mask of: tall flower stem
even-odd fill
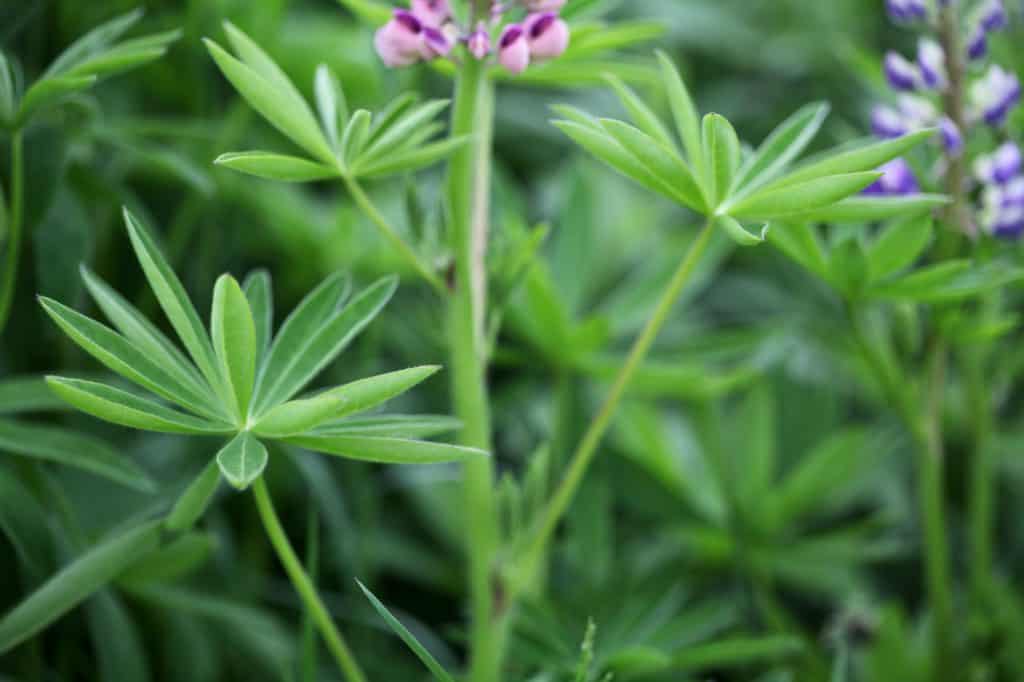
[[[642,364],[680,296],[689,282],[711,240],[713,229],[710,220],[696,237],[662,294],[652,315],[635,341],[600,410],[589,426],[571,460],[565,475],[542,514],[536,532],[531,538],[517,577],[517,583],[529,582],[544,555],[546,547],[558,524],[567,511],[591,463],[619,405],[636,372]]]
[[[488,233],[491,151],[493,128],[494,92],[484,64],[472,58],[463,60],[456,87],[451,136],[471,135],[471,142],[457,150],[450,159],[447,195],[454,263],[454,278],[448,318],[452,390],[455,413],[462,420],[461,440],[464,445],[491,450],[491,426],[486,381],[487,352],[484,320],[487,302],[486,247]],[[469,679],[473,682],[496,682],[500,679],[505,637],[504,620],[500,615],[499,592],[494,583],[496,558],[500,542],[497,515],[493,458],[480,458],[465,465],[463,491],[471,602],[471,651]]]
[[[963,363],[966,377],[967,391],[972,413],[974,449],[972,463],[968,513],[971,558],[970,573],[971,594],[975,602],[982,602],[991,578],[993,565],[993,525],[996,487],[990,443],[993,428],[992,401],[985,377],[986,355],[984,349],[972,349],[965,352]]]
[[[368,682],[366,678],[332,619],[287,537],[275,510],[264,480],[260,477],[253,485],[253,492],[258,511],[270,541],[295,588],[313,620],[320,631],[328,648],[336,660],[344,679],[348,682]]]
[[[0,332],[2,332],[9,318],[15,289],[20,255],[24,210],[24,144],[23,131],[19,129],[12,134],[11,143],[10,188],[10,206],[7,218],[7,235],[3,270],[0,274]]]

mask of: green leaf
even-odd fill
[[[829,281],[849,298],[858,298],[862,293],[864,288],[869,282],[870,274],[867,256],[860,240],[854,236],[850,236],[835,246],[830,255]]]
[[[211,386],[221,394],[224,384],[210,339],[198,314],[188,297],[183,286],[157,247],[148,231],[125,208],[124,215],[126,225],[133,248],[149,283],[162,309],[192,358]]]
[[[272,125],[313,156],[328,165],[336,164],[337,160],[329,144],[323,135],[314,116],[307,103],[299,96],[290,83],[286,86],[276,78],[271,78],[235,58],[214,42],[207,39],[205,42],[210,53],[224,75],[229,80],[248,103]]]
[[[382,109],[372,116],[372,122],[366,142],[371,143],[375,141],[414,105],[419,100],[416,92],[404,92],[393,99]]]
[[[273,407],[264,398],[265,388],[269,383],[278,381],[297,351],[302,349],[319,329],[339,310],[347,298],[351,288],[349,279],[346,274],[339,272],[328,277],[304,298],[286,319],[270,348],[267,358],[258,376],[253,403],[253,414],[260,415],[265,407]]]
[[[255,424],[254,431],[261,436],[277,438],[303,433],[327,421],[337,419],[373,408],[405,392],[439,371],[439,366],[423,366],[384,374],[357,381],[324,392],[312,398],[284,403],[270,410]]]
[[[325,64],[319,64],[316,70],[314,80],[314,93],[321,124],[334,150],[340,150],[340,132],[348,124],[349,112],[344,93],[333,71]]]
[[[13,123],[16,113],[15,109],[17,102],[17,94],[15,90],[14,79],[9,61],[4,53],[0,50],[0,123],[9,124]],[[0,228],[0,237],[4,233]],[[2,202],[0,202],[0,209],[2,209]]]
[[[818,234],[814,227],[806,223],[800,222],[775,222],[769,233],[768,240],[781,251],[816,275],[823,278],[827,277],[828,271],[828,260]]]
[[[854,223],[875,222],[897,217],[911,217],[928,213],[950,202],[947,196],[930,194],[922,194],[899,197],[882,197],[860,196],[851,197],[829,206],[802,212],[793,216],[794,219],[823,222],[846,223]]]
[[[61,377],[48,377],[47,381],[51,389],[61,398],[78,409],[102,420],[133,428],[160,432],[205,435],[231,434],[235,432],[234,427],[228,424],[205,420],[185,414],[119,389],[95,382]]]
[[[104,442],[93,437],[56,427],[31,425],[0,419],[0,451],[22,456],[49,461],[83,470],[143,492],[153,492],[156,488],[154,481],[130,460],[120,455]]]
[[[313,334],[284,345],[274,344],[266,373],[261,379],[255,415],[260,416],[267,409],[289,399],[326,366],[331,363],[378,313],[390,299],[397,287],[398,279],[392,276],[380,280],[356,295],[347,306],[334,314],[316,329]]]
[[[89,88],[97,82],[97,76],[93,75],[74,77],[54,77],[37,81],[27,90],[21,100],[18,112],[15,121],[15,126],[22,126],[35,114],[73,94]]]
[[[256,339],[255,343],[258,363],[266,356],[273,333],[273,304],[272,281],[269,272],[261,269],[249,274],[243,283],[243,288],[251,310],[255,325]]]
[[[228,275],[223,275],[216,281],[211,316],[211,332],[215,351],[221,363],[222,369],[233,391],[238,416],[243,422],[247,416],[255,378],[257,354],[257,344],[255,324],[246,296],[235,279]]]
[[[213,163],[239,172],[266,179],[287,182],[308,182],[340,177],[340,170],[303,158],[262,151],[250,151],[221,154]]]
[[[775,190],[763,189],[722,210],[737,218],[767,219],[777,217],[802,215],[810,209],[823,208],[859,192],[877,180],[881,174],[876,172],[866,172],[825,177]]]
[[[710,643],[691,646],[675,656],[672,661],[671,668],[680,670],[716,669],[750,665],[763,662],[783,660],[794,657],[804,649],[803,642],[797,637],[778,635],[760,637],[743,637],[735,636]]]
[[[216,459],[212,459],[186,488],[177,500],[165,520],[164,525],[170,531],[176,533],[190,530],[203,515],[216,494],[220,481],[220,469]]]
[[[429,652],[387,608],[363,583],[357,580],[357,584],[378,613],[386,622],[392,630],[410,649],[432,674],[437,682],[455,682],[452,677]]]
[[[37,411],[63,410],[67,408],[66,404],[54,395],[47,385],[44,376],[25,376],[21,377],[10,378],[0,381],[0,414],[14,414]]]
[[[370,142],[365,151],[361,152],[353,163],[355,167],[378,160],[395,150],[399,146],[411,135],[432,121],[449,106],[450,102],[442,99],[429,101],[415,107],[410,111],[399,118],[391,125],[381,130],[376,138]]]
[[[371,0],[339,0],[339,4],[353,12],[358,17],[376,26],[382,25],[390,19],[393,13],[393,7]]]
[[[367,417],[347,417],[337,421],[323,424],[315,429],[315,435],[356,435],[381,436],[408,439],[424,439],[455,431],[461,428],[461,421],[450,416],[432,415],[383,415]]]
[[[741,190],[749,188],[753,189],[769,181],[781,172],[799,156],[817,134],[829,112],[829,106],[824,103],[814,103],[806,106],[797,111],[776,128],[741,168],[736,185]],[[818,177],[842,172],[837,171],[832,173],[820,173],[811,177]]]
[[[788,186],[821,177],[876,169],[887,162],[904,154],[928,139],[934,136],[934,128],[914,132],[896,139],[870,143],[860,141],[855,148],[830,154],[819,160],[809,162],[771,184],[772,188]]]
[[[732,239],[741,246],[755,246],[764,242],[769,232],[769,227],[766,223],[762,228],[759,235],[749,232],[737,221],[729,216],[721,215],[714,218],[715,224],[718,228],[723,230]]]
[[[972,297],[1024,280],[1024,269],[1007,262],[997,261],[978,266],[968,261],[950,261],[919,270],[897,280],[884,282],[873,287],[869,293],[876,298],[910,300],[920,302],[946,302]]]
[[[740,143],[737,135],[729,121],[720,115],[713,113],[704,116],[702,127],[704,154],[708,167],[709,193],[714,198],[712,203],[716,205],[728,198],[740,159]]]
[[[128,70],[155,60],[165,55],[167,48],[163,46],[153,46],[134,49],[126,46],[100,54],[83,62],[66,72],[66,78],[88,77],[89,76],[104,77]],[[175,32],[174,37],[178,37]]]
[[[173,374],[181,381],[208,395],[210,401],[214,401],[215,397],[195,367],[171,341],[133,306],[104,281],[82,264],[80,271],[87,289],[96,303],[113,325],[136,346],[164,369]]]
[[[353,172],[360,177],[375,178],[391,175],[401,172],[410,172],[427,167],[447,157],[460,147],[469,142],[472,138],[467,136],[444,139],[435,143],[388,155],[374,162],[365,164],[359,163]]]
[[[661,144],[638,129],[613,119],[600,119],[600,125],[655,178],[663,185],[662,193],[666,193],[681,203],[699,212],[707,211],[708,203],[693,172],[677,154],[673,148]]]
[[[612,87],[629,113],[631,118],[636,126],[647,135],[666,147],[671,149],[676,145],[667,129],[650,107],[630,88],[618,77],[607,74],[606,79]]]
[[[232,486],[241,491],[246,489],[263,473],[268,461],[268,454],[265,446],[249,432],[244,432],[239,434],[220,450],[216,456],[216,460],[223,476]]]
[[[191,383],[186,382],[167,372],[146,353],[131,342],[104,325],[89,318],[51,299],[40,297],[40,303],[49,316],[75,343],[111,370],[164,398],[209,417],[217,418],[220,413],[215,403],[211,402],[209,395]]]
[[[358,109],[352,116],[344,130],[341,143],[341,152],[344,165],[348,170],[357,162],[369,135],[372,116],[370,112],[364,109]]]
[[[867,250],[872,280],[880,280],[913,265],[923,253],[933,239],[934,233],[933,220],[929,217],[919,217],[896,222],[888,226],[871,245]]]
[[[300,102],[305,105],[302,95],[285,73],[263,49],[246,34],[229,21],[225,21],[223,25],[229,42],[243,64],[281,91],[290,102]]]
[[[156,549],[161,530],[159,521],[152,521],[105,540],[74,561],[19,604],[0,621],[0,654],[5,653],[48,626],[112,580],[141,556]]]
[[[387,464],[425,464],[467,461],[477,457],[488,457],[487,453],[482,450],[447,444],[396,438],[348,435],[324,435],[314,432],[284,439],[287,443],[314,451],[362,461]]]
[[[679,72],[668,56],[663,51],[658,51],[657,55],[661,66],[663,79],[675,121],[678,133],[691,166],[697,171],[699,175],[703,175],[704,163],[699,114]]]
[[[110,45],[125,33],[143,17],[142,9],[136,9],[114,18],[94,28],[78,39],[62,52],[51,64],[39,80],[47,79],[61,74],[94,55],[108,49]]]
[[[155,582],[172,582],[187,576],[205,563],[212,553],[216,545],[216,539],[208,533],[186,532],[159,549],[144,556],[125,571],[118,579],[118,583],[133,588]]]

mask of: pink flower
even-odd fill
[[[428,26],[439,27],[445,23],[451,16],[451,12],[448,0],[411,0],[411,11],[422,23]]]
[[[514,74],[519,74],[525,71],[530,62],[530,48],[523,25],[517,24],[510,24],[504,30],[499,41],[499,61],[507,70]]]
[[[484,22],[481,21],[474,32],[467,38],[467,48],[474,57],[479,60],[483,59],[491,52],[491,38]]]
[[[529,15],[524,23],[531,56],[538,59],[549,59],[561,56],[567,49],[570,38],[569,26],[555,12],[545,12]]]
[[[428,26],[423,27],[422,51],[423,57],[429,60],[437,57],[446,56],[451,52],[453,45],[446,35],[439,29]]]
[[[413,65],[424,56],[423,24],[412,12],[404,10],[396,10],[392,19],[377,31],[374,42],[376,50],[384,63],[391,68]]]
[[[532,12],[556,12],[559,10],[566,4],[567,0],[526,0],[525,4],[528,10]]]

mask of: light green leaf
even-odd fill
[[[64,400],[78,409],[100,419],[132,428],[161,432],[203,435],[231,434],[235,432],[234,427],[228,424],[205,420],[185,414],[119,389],[95,382],[61,377],[48,377],[47,381],[51,389]]]
[[[252,413],[259,416],[265,408],[274,406],[265,399],[268,384],[277,382],[296,353],[302,350],[317,331],[336,313],[347,298],[350,291],[350,281],[346,274],[338,272],[328,277],[302,300],[285,321],[271,346],[266,361],[258,374]]]
[[[365,164],[359,163],[353,172],[360,177],[373,178],[386,176],[401,172],[410,172],[427,167],[447,157],[464,144],[468,143],[471,137],[463,136],[443,140],[432,144],[385,156],[377,161]]]
[[[349,114],[346,98],[334,72],[325,64],[319,64],[316,70],[314,80],[314,93],[321,124],[329,141],[335,150],[340,150],[340,132],[348,124]]]
[[[853,196],[830,206],[802,212],[792,217],[795,219],[820,222],[849,223],[875,222],[897,217],[909,217],[923,215],[949,203],[949,198],[943,195],[921,194],[898,197]]]
[[[804,215],[809,209],[823,208],[859,192],[877,180],[881,174],[876,172],[865,172],[831,176],[771,191],[764,189],[722,210],[737,218],[766,219],[777,217]]]
[[[44,376],[24,376],[11,378],[0,381],[0,414],[13,414],[37,411],[66,410],[68,405],[53,394],[47,385]]]
[[[35,82],[25,93],[21,100],[18,112],[14,123],[19,126],[24,125],[33,115],[71,95],[91,87],[97,80],[97,76],[93,75],[76,77],[53,77]]]
[[[125,208],[124,215],[126,225],[133,248],[149,283],[168,319],[198,367],[211,386],[223,397],[224,382],[219,370],[212,344],[199,316],[187,295],[183,286],[157,247],[148,231]]]
[[[223,25],[229,42],[243,64],[281,91],[289,101],[305,103],[301,94],[284,72],[265,51],[246,34],[229,21],[225,21]]]
[[[255,324],[246,296],[235,279],[228,275],[223,275],[216,281],[211,314],[211,331],[214,348],[233,393],[238,416],[243,422],[246,418],[253,388],[256,369],[257,345]]]
[[[256,342],[257,362],[261,363],[269,348],[270,341],[273,335],[273,304],[272,281],[269,272],[261,269],[249,274],[243,283],[243,288],[253,316],[256,334]]]
[[[178,533],[190,530],[203,515],[216,494],[220,481],[220,468],[215,459],[211,459],[196,478],[185,489],[175,503],[165,520],[164,525],[171,532]]]
[[[449,106],[449,100],[430,100],[417,106],[397,119],[394,123],[381,130],[376,138],[369,143],[365,150],[359,153],[357,158],[352,165],[357,168],[360,164],[369,164],[380,159],[393,151],[405,141],[408,137],[428,124]]]
[[[657,55],[661,66],[664,83],[675,120],[678,133],[691,166],[698,171],[697,175],[703,175],[704,164],[699,115],[688,90],[676,67],[664,52],[658,50]]]
[[[234,487],[239,490],[245,490],[263,473],[268,461],[268,454],[265,446],[249,432],[244,432],[239,434],[218,452],[216,459],[221,472],[226,480]]]
[[[932,241],[934,233],[933,220],[929,217],[919,217],[896,222],[888,226],[871,245],[868,250],[871,275],[872,280],[880,280],[913,265]]]
[[[404,92],[393,99],[372,117],[372,124],[366,141],[370,143],[374,142],[414,105],[419,100],[416,92]]]
[[[462,462],[478,457],[488,457],[487,453],[478,449],[433,442],[395,438],[347,435],[322,435],[316,432],[284,439],[290,444],[318,452],[335,455],[356,460],[388,464],[425,464],[449,462]]]
[[[276,342],[268,363],[274,363],[261,382],[255,415],[260,416],[267,409],[289,399],[338,356],[342,351],[380,311],[392,296],[398,284],[397,278],[392,276],[380,280],[355,296],[347,306],[330,317],[312,335],[302,338],[298,343],[279,348]],[[287,356],[276,362],[275,350]]]
[[[119,575],[126,568],[141,556],[155,549],[159,543],[160,522],[152,521],[105,540],[74,561],[19,604],[0,621],[0,654],[5,653],[48,626]]]
[[[435,658],[408,630],[403,624],[394,617],[383,603],[361,582],[357,580],[358,585],[377,612],[385,621],[392,630],[409,648],[415,654],[431,673],[437,682],[455,682],[452,677]]]
[[[1024,277],[1024,270],[1010,263],[997,261],[978,266],[968,261],[949,261],[918,270],[898,279],[877,284],[868,292],[876,298],[910,300],[920,302],[936,302],[953,301],[971,297],[1021,281]]]
[[[737,135],[729,121],[720,115],[712,113],[704,117],[702,126],[704,155],[708,169],[708,192],[712,197],[715,205],[727,199],[740,161],[740,143]]]
[[[224,75],[252,107],[260,113],[267,121],[314,157],[328,165],[333,165],[338,162],[307,103],[294,93],[294,87],[286,87],[275,79],[270,79],[232,56],[211,40],[205,40],[208,49]]]
[[[141,19],[143,15],[142,9],[136,9],[114,18],[94,28],[78,39],[62,52],[51,64],[39,80],[51,78],[59,75],[92,56],[105,50]]]
[[[629,113],[634,124],[647,135],[666,147],[670,149],[674,148],[675,144],[667,129],[659,118],[647,104],[630,88],[619,78],[613,75],[606,75],[606,79],[612,87]]]
[[[27,457],[40,459],[80,469],[144,492],[153,492],[156,488],[154,481],[129,459],[122,456],[104,442],[96,438],[57,427],[23,424],[13,421],[0,419],[0,451]]]
[[[439,371],[439,366],[423,366],[384,374],[357,381],[324,392],[312,398],[284,403],[272,409],[259,419],[254,428],[257,435],[278,438],[303,433],[327,421],[337,419],[373,408],[405,392]]]
[[[14,80],[9,60],[4,53],[0,50],[0,123],[9,124],[13,123],[15,116],[16,99],[17,95],[15,89]],[[4,230],[0,230],[1,237]],[[2,202],[0,202],[0,208],[2,208]]]
[[[826,278],[828,270],[828,260],[818,234],[814,227],[806,223],[800,222],[775,222],[768,236],[768,240],[781,251],[819,277]]]
[[[160,58],[166,54],[167,47],[161,46],[152,46],[135,49],[128,47],[115,49],[95,56],[83,62],[68,70],[63,78],[73,78],[93,76],[104,77],[128,70]],[[177,38],[177,32],[173,37]]]
[[[353,12],[355,15],[375,26],[380,26],[387,22],[391,17],[393,13],[393,7],[371,0],[339,0],[339,4]]]
[[[829,106],[824,103],[814,103],[801,108],[775,129],[743,166],[738,177],[737,186],[741,191],[745,189],[754,189],[775,177],[797,158],[817,134],[829,112]],[[836,173],[821,173],[811,177],[819,177]]]
[[[262,178],[286,182],[308,182],[340,177],[340,170],[307,159],[270,152],[254,151],[221,154],[213,163],[247,174]]]
[[[715,217],[715,224],[718,228],[723,230],[732,239],[741,246],[755,246],[762,243],[766,239],[769,232],[769,227],[766,223],[762,228],[759,235],[749,232],[737,221],[729,216],[721,215]]]
[[[345,167],[349,169],[357,162],[369,135],[372,116],[370,112],[364,109],[358,109],[352,116],[344,130],[341,142],[341,152]]]
[[[315,435],[361,435],[390,437],[408,439],[424,439],[459,430],[462,425],[460,420],[449,416],[435,415],[383,415],[366,417],[361,416],[349,417],[333,422],[325,423],[315,429]]]
[[[40,297],[40,303],[49,316],[75,343],[111,370],[164,398],[209,417],[217,418],[220,412],[207,393],[167,372],[148,355],[132,343],[109,328],[51,299]]]

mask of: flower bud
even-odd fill
[[[919,41],[918,56],[918,63],[923,82],[929,89],[944,89],[947,84],[946,55],[944,50],[935,40],[923,39]]]
[[[1024,162],[1020,148],[1014,142],[1007,142],[1002,145],[992,154],[980,157],[976,161],[974,167],[975,174],[981,182],[989,184],[1006,184],[1015,178],[1021,171]]]
[[[570,38],[568,25],[554,11],[528,15],[524,23],[524,28],[526,32],[531,56],[537,59],[551,59],[562,55],[567,49]]]
[[[484,22],[479,22],[477,28],[467,39],[467,48],[474,57],[479,60],[483,59],[491,52],[491,37]]]
[[[507,70],[514,74],[519,74],[525,71],[530,62],[530,48],[524,28],[519,24],[510,24],[504,29],[499,42],[499,61]]]
[[[962,132],[956,124],[948,117],[944,116],[939,122],[939,127],[942,139],[943,145],[947,153],[953,156],[958,156],[962,151],[964,147],[964,141]]]
[[[982,59],[987,55],[988,49],[988,33],[980,23],[972,31],[968,38],[966,47],[967,55],[970,60],[975,61]]]
[[[453,48],[453,44],[442,30],[429,26],[425,26],[423,30],[422,53],[424,58],[429,60],[439,57],[447,56]]]
[[[878,105],[872,110],[871,119],[871,127],[874,134],[882,138],[893,138],[900,137],[910,132],[909,127],[900,113],[891,107]]]
[[[991,32],[999,30],[1006,27],[1008,22],[1006,11],[1002,0],[987,0],[981,9],[980,14],[980,21],[981,25],[986,31]]]
[[[385,64],[391,68],[406,66],[416,63],[423,55],[423,26],[421,21],[411,12],[404,10],[396,10],[391,20],[376,32],[374,42],[377,53]]]
[[[1018,77],[996,65],[992,65],[984,76],[973,84],[971,90],[971,97],[975,115],[983,120],[991,126],[999,126],[1004,123],[1009,113],[1019,101],[1021,96],[1021,87]]]
[[[884,69],[887,80],[894,89],[902,91],[912,91],[917,89],[920,78],[917,67],[898,53],[890,51],[886,55],[884,61]]]
[[[884,174],[862,192],[865,194],[872,195],[897,196],[919,193],[919,186],[912,170],[908,163],[903,158],[897,158],[885,164],[878,169]]]
[[[439,27],[443,25],[451,16],[451,10],[448,0],[411,0],[411,11],[422,23],[428,26]]]

